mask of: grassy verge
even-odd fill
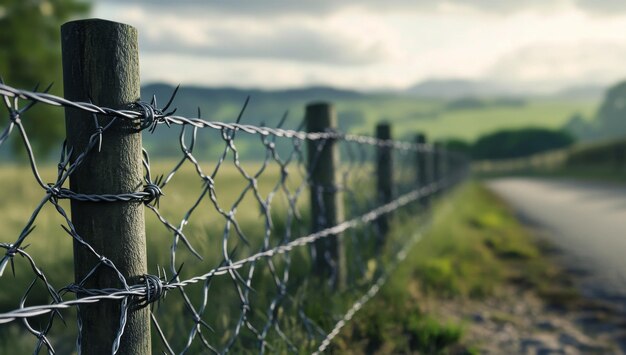
[[[383,288],[333,344],[341,353],[402,353],[413,351],[432,353],[454,349],[469,352],[471,348],[463,337],[465,325],[440,319],[423,306],[424,300],[482,298],[497,294],[502,285],[513,282],[544,290],[546,295],[564,296],[542,283],[550,278],[551,270],[532,241],[504,205],[475,183],[469,183],[435,206],[434,226]],[[286,267],[291,269],[286,299],[278,311],[282,331],[304,351],[316,348],[319,339],[309,339],[297,317],[300,306],[304,305],[305,314],[326,331],[370,285],[379,264],[388,260],[372,258],[372,250],[351,248],[351,240],[373,240],[372,227],[346,233],[345,239],[352,256],[351,266],[360,283],[344,294],[326,293],[320,285],[304,281],[309,271],[307,249],[294,253],[291,267],[283,257],[274,258],[274,266],[279,276]],[[28,249],[56,287],[72,282],[71,241],[58,226],[63,222],[49,205],[37,219],[37,229],[29,239],[32,246]],[[205,273],[221,260],[220,248],[225,219],[205,200],[185,230],[189,239],[206,258],[202,261],[194,260],[182,246],[176,261],[185,260],[182,279]],[[231,337],[241,313],[238,291],[229,277],[213,279],[207,294],[210,304],[203,317],[215,331],[204,334],[211,343],[223,344]],[[0,200],[0,209],[4,214],[5,230],[4,241],[11,242],[19,232],[41,193],[22,184],[29,172],[22,167],[2,171],[0,181],[9,186],[6,198]],[[186,311],[180,294],[171,292],[155,311],[168,339],[174,339],[176,349],[182,349],[193,323]],[[173,221],[178,221],[202,189],[193,170],[188,166],[179,172],[161,207],[162,214]],[[259,330],[267,323],[267,309],[278,289],[267,264],[258,263],[250,299],[255,306],[248,319]],[[237,216],[242,228],[254,245],[237,249],[243,256],[258,249],[263,237],[256,200],[248,193]],[[149,262],[153,274],[157,265],[168,265],[170,235],[154,217],[150,215],[147,220]],[[16,260],[16,275],[4,278],[5,285],[10,283],[0,295],[0,310],[13,310],[33,277],[23,259]],[[18,324],[0,327],[0,353],[26,353],[32,351],[34,339]],[[404,243],[418,225],[413,214],[422,215],[408,208],[396,216],[383,256],[393,255],[394,247]],[[223,167],[217,183],[221,207],[229,208],[246,182],[233,167]],[[68,325],[56,322],[50,337],[60,353],[69,353],[74,346],[75,314],[73,310],[65,314]],[[257,346],[254,334],[241,332],[233,352]],[[263,196],[271,189],[278,176],[275,168],[257,183]],[[306,194],[298,201],[304,211],[299,224],[302,229],[293,235],[307,234]],[[45,293],[37,290],[29,295],[27,304],[40,304],[49,302]],[[188,288],[192,304],[200,305],[203,284]],[[267,341],[279,344],[270,350],[274,353],[287,352],[279,335],[271,332]],[[273,212],[280,216],[287,207],[278,194]],[[279,237],[288,226],[277,216],[274,226]],[[153,335],[155,350],[162,349],[157,337]],[[191,352],[201,349],[200,344],[194,344]],[[53,169],[44,169],[43,174],[54,174]],[[238,241],[234,233],[231,240]]]
[[[611,166],[593,166],[584,168],[577,167],[569,168],[561,168],[557,170],[548,170],[544,171],[536,170],[525,170],[513,172],[501,173],[480,174],[480,177],[485,179],[511,177],[511,176],[529,178],[540,178],[557,179],[574,180],[592,182],[618,184],[622,184],[626,183],[626,172],[615,168]]]
[[[616,140],[577,144],[568,148],[541,153],[528,157],[497,161],[483,161],[475,162],[473,167],[476,174],[481,177],[487,178],[512,176],[559,178],[620,183],[626,182],[626,140]]]
[[[556,285],[552,282],[559,271],[544,258],[541,247],[518,222],[511,211],[505,204],[479,184],[474,181],[460,188],[449,197],[436,205],[433,225],[422,241],[415,246],[405,261],[392,276],[376,298],[372,299],[343,332],[336,346],[343,353],[472,353],[477,352],[463,335],[467,324],[438,319],[437,315],[430,312],[422,305],[436,303],[440,300],[484,299],[490,297],[496,297],[503,288],[511,284],[534,289],[549,300],[562,303],[576,296],[566,285]]]

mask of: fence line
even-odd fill
[[[35,353],[43,349],[53,354],[64,333],[56,324],[70,315],[76,318],[76,343],[79,351],[84,350],[86,336],[93,342],[93,324],[83,316],[99,305],[114,302],[120,313],[114,315],[114,335],[95,340],[113,353],[126,352],[123,336],[138,331],[128,321],[139,309],[147,309],[163,353],[208,351],[221,354],[232,350],[283,351],[324,351],[353,315],[375,295],[421,234],[409,238],[393,231],[393,224],[416,223],[415,215],[426,215],[424,201],[461,180],[467,172],[466,158],[424,142],[423,137],[413,142],[348,134],[327,128],[285,129],[286,115],[275,128],[242,123],[247,100],[234,124],[174,115],[171,109],[177,90],[160,110],[154,97],[151,103],[136,101],[123,110],[100,106],[92,102],[77,102],[43,92],[20,90],[0,82],[0,92],[9,121],[0,135],[0,149],[8,147],[5,143],[14,136],[22,142],[33,177],[44,193],[14,241],[0,243],[6,252],[0,263],[0,283],[7,281],[6,268],[20,271],[16,284],[26,289],[12,309],[0,309],[0,324],[19,324],[35,338]],[[88,159],[104,159],[112,132],[118,130],[122,121],[131,122],[145,135],[180,128],[179,141],[181,156],[177,161],[151,162],[149,150],[143,149],[143,185],[122,193],[79,191],[66,187]],[[76,228],[75,207],[120,203],[143,204],[153,215],[147,222],[148,255],[151,273],[130,274],[118,268],[113,255],[107,255]],[[67,142],[61,146],[55,181],[47,183],[23,124],[35,104],[63,107],[70,111],[84,113],[82,150]],[[59,275],[42,267],[47,247],[34,241],[35,223],[42,212],[51,208],[75,247],[94,259],[84,274],[68,284],[58,284]],[[376,181],[376,153],[394,160],[394,169],[380,176],[394,186],[381,201]],[[327,166],[326,150],[335,147],[336,170],[331,180],[317,180],[314,175]],[[347,310],[332,311],[330,296],[346,300],[356,293],[361,294]],[[327,193],[345,210],[345,218],[330,219]],[[266,152],[262,160],[250,163],[243,160],[246,145]],[[304,248],[326,240],[342,241],[346,251],[330,252],[326,244],[313,248]],[[34,281],[25,278],[16,256],[23,257]],[[70,218],[63,200],[77,201]],[[169,252],[162,253],[163,237],[170,239]],[[323,298],[329,309],[320,309],[314,298]],[[103,275],[114,280],[113,284],[102,284]],[[318,207],[306,209],[307,189],[309,201]],[[343,272],[345,286],[335,287]],[[201,145],[208,141],[215,152]],[[35,250],[26,252],[28,240]],[[47,239],[57,233],[45,230]],[[43,289],[42,296],[33,290]],[[116,243],[115,234],[109,242]]]
[[[233,262],[227,266],[221,266],[213,269],[203,274],[189,279],[172,282],[165,282],[160,278],[146,278],[145,283],[129,286],[123,289],[110,288],[106,289],[87,289],[71,285],[65,290],[75,293],[83,293],[90,296],[76,300],[64,301],[52,305],[24,307],[10,312],[0,313],[0,323],[7,323],[19,318],[29,318],[78,305],[95,303],[104,300],[120,300],[130,296],[141,297],[143,301],[150,303],[157,300],[162,295],[168,291],[205,281],[214,276],[226,275],[231,271],[240,269],[249,263],[289,252],[297,247],[309,245],[320,239],[332,237],[349,229],[364,225],[411,203],[416,201],[420,198],[429,196],[442,189],[436,186],[440,184],[432,184],[402,196],[391,202],[356,218],[346,221],[334,226],[296,239],[287,244],[257,253],[246,258]],[[31,259],[27,253],[20,248],[17,253]],[[4,243],[0,243],[0,248],[10,249],[11,245]],[[421,225],[420,230],[425,228]]]
[[[429,226],[430,226],[430,221],[420,226],[418,230],[413,234],[400,251],[395,254],[390,264],[385,271],[360,298],[358,298],[334,326],[322,341],[313,355],[319,354],[323,352],[330,346],[333,339],[338,335],[341,330],[367,302],[373,298],[380,290],[392,275],[396,269],[406,258],[411,248],[421,240]]]
[[[293,240],[288,243],[256,253],[246,258],[235,261],[230,260],[227,265],[220,266],[198,276],[183,280],[176,277],[168,282],[159,277],[146,275],[142,284],[128,285],[123,275],[118,275],[124,287],[120,289],[113,288],[103,289],[86,289],[77,285],[70,285],[57,292],[47,283],[51,297],[55,300],[52,304],[27,307],[23,306],[13,311],[0,314],[0,323],[6,323],[14,320],[34,317],[75,306],[108,300],[126,300],[130,304],[148,304],[158,300],[168,291],[209,280],[214,276],[227,275],[249,264],[265,258],[288,253],[297,247],[307,245],[316,241],[374,221],[378,218],[417,200],[432,195],[446,184],[439,182],[434,182],[403,195],[389,203],[378,207],[364,214],[331,227]],[[68,226],[63,228],[76,240],[80,240],[64,210],[58,203],[58,199],[76,199],[81,201],[102,202],[137,200],[142,201],[157,214],[156,203],[162,193],[161,189],[176,175],[176,168],[158,183],[152,183],[149,160],[146,152],[144,163],[147,168],[146,173],[146,189],[153,189],[153,192],[142,191],[116,195],[87,195],[74,193],[68,189],[61,187],[76,166],[69,164],[70,148],[63,146],[60,165],[65,172],[55,184],[46,184],[40,176],[32,148],[28,154],[32,169],[39,183],[47,193],[39,207],[16,242],[10,244],[4,243],[0,246],[8,251],[2,262],[3,269],[15,254],[26,256],[31,261],[33,268],[39,270],[32,257],[20,247],[30,232],[37,213],[46,202],[51,202],[65,219]],[[390,143],[359,135],[359,139],[344,141],[377,147],[389,147],[416,152],[430,151],[400,142]],[[91,136],[88,152],[103,144],[99,135],[105,132],[108,127],[106,125]],[[3,84],[0,88],[3,92],[21,92],[15,98],[35,99],[39,96],[32,93],[16,90]],[[192,252],[196,253],[180,229],[175,227],[159,215],[159,219],[167,225],[189,247]],[[297,133],[290,136],[298,140],[310,139],[321,140],[318,136],[302,132],[292,131]],[[82,294],[83,298],[62,301],[60,293]],[[220,131],[233,127],[234,134],[239,124],[220,124]],[[43,333],[37,332],[43,345],[53,348]],[[262,127],[255,127],[254,131],[262,135],[273,130]],[[101,256],[103,265],[116,269],[105,257]],[[334,133],[328,138],[336,140],[346,135]],[[193,156],[186,150],[184,159],[194,160]],[[24,131],[20,121],[15,120],[9,125],[14,124]],[[28,136],[23,134],[24,144],[29,147]],[[373,288],[362,297],[370,299]],[[8,136],[11,129],[10,125],[2,136]],[[344,324],[359,307],[351,311],[347,320],[339,324]],[[325,338],[324,345],[320,350],[327,346],[330,339]],[[205,179],[210,179],[209,175],[199,173]],[[15,106],[7,104],[9,111],[13,110]],[[37,271],[41,278],[45,278],[43,272]],[[59,98],[54,98],[55,102],[64,102]],[[104,112],[111,112],[106,108],[100,108]],[[4,95],[5,103],[10,95]],[[63,106],[77,107],[64,103]],[[27,111],[20,110],[19,116]],[[204,125],[214,129],[214,125]],[[336,334],[337,330],[328,334]],[[172,349],[168,343],[167,348]],[[9,114],[14,117],[19,115]],[[39,102],[47,102],[36,99]],[[381,282],[382,278],[375,285]]]
[[[281,138],[295,138],[301,140],[338,140],[376,146],[385,147],[401,150],[410,150],[420,152],[433,152],[434,144],[380,139],[375,137],[344,133],[338,131],[320,132],[308,132],[296,130],[242,124],[238,122],[232,123],[205,120],[198,117],[192,118],[173,115],[175,111],[166,112],[175,98],[178,91],[177,87],[165,106],[160,109],[156,106],[156,99],[149,103],[139,101],[128,105],[129,109],[115,109],[107,107],[98,106],[92,103],[84,102],[75,102],[47,93],[50,87],[43,92],[30,91],[14,88],[0,81],[0,97],[28,100],[33,103],[41,103],[49,105],[75,109],[102,116],[115,117],[130,120],[139,120],[141,129],[155,130],[158,125],[186,125],[198,128],[210,128],[218,130],[226,130],[237,131],[264,136],[273,136]],[[4,132],[0,139],[1,144],[8,134],[8,133]]]

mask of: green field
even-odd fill
[[[364,123],[352,129],[363,134],[373,134],[373,128],[378,121],[387,120],[394,124],[394,131],[397,136],[404,136],[409,139],[412,132],[423,131],[433,139],[455,138],[469,141],[473,141],[485,134],[504,129],[511,129],[527,127],[540,127],[556,129],[561,128],[575,112],[582,113],[584,117],[591,117],[596,110],[597,102],[538,99],[531,99],[523,106],[487,106],[480,108],[447,110],[444,102],[428,101],[405,98],[382,98],[366,102],[337,102],[337,108],[340,113],[344,110],[349,111],[361,111],[366,119]]]
[[[462,112],[452,112],[444,114],[436,123],[424,124],[424,130],[435,137],[440,138],[454,137],[472,141],[482,135],[503,129],[530,127],[561,128],[573,113],[581,111],[587,118],[595,109],[595,103],[591,102],[543,101],[534,101],[522,108],[490,108],[479,110],[470,110]]]
[[[518,99],[497,98],[448,100],[419,98],[398,94],[355,94],[351,96],[341,95],[337,97],[311,94],[306,96],[284,97],[273,94],[251,93],[249,104],[240,123],[275,127],[287,111],[288,117],[284,128],[298,128],[303,119],[306,104],[317,101],[326,101],[334,104],[337,112],[339,129],[344,132],[373,135],[377,122],[386,121],[392,122],[395,139],[412,140],[417,132],[425,132],[430,140],[460,139],[472,142],[481,136],[501,130],[532,127],[556,129],[562,128],[574,114],[580,114],[585,119],[593,119],[599,102],[592,99],[574,99],[539,97]],[[177,114],[188,117],[196,117],[199,106],[203,118],[212,121],[234,122],[246,98],[245,91],[224,98],[211,96],[208,92],[182,89],[173,104],[178,108]],[[144,135],[144,140],[151,151],[157,150],[159,154],[170,154],[177,151],[178,130],[158,129],[154,135]],[[200,139],[210,143],[216,141],[200,131]],[[172,92],[170,87],[158,92],[159,96],[166,97]],[[244,155],[251,153],[244,146],[244,140],[240,141]]]
[[[159,267],[164,268],[169,278],[183,264],[179,277],[184,280],[204,274],[222,263],[224,247],[235,261],[261,251],[268,222],[258,199],[267,200],[271,195],[271,236],[267,240],[269,249],[283,243],[288,229],[292,240],[310,233],[309,195],[307,186],[302,185],[302,172],[292,164],[282,185],[279,165],[272,161],[267,165],[246,162],[241,166],[249,176],[258,175],[254,190],[230,157],[218,168],[214,182],[214,192],[218,207],[226,213],[232,212],[240,232],[220,213],[206,194],[195,208],[183,230],[189,242],[204,259],[198,260],[180,240],[176,248],[176,262],[173,267],[170,260],[175,235],[165,227],[152,212],[146,209],[149,274],[159,274]],[[296,248],[288,259],[281,255],[272,258],[272,267],[264,260],[258,261],[252,284],[253,290],[234,286],[229,274],[212,279],[206,296],[210,301],[203,318],[212,327],[212,331],[204,330],[204,337],[212,344],[224,345],[232,337],[236,338],[233,349],[256,348],[258,344],[254,334],[245,330],[237,337],[234,332],[241,313],[240,292],[248,292],[252,310],[247,319],[258,329],[263,329],[268,320],[267,313],[279,290],[273,279],[283,279],[285,270],[289,269],[288,296],[281,304],[280,324],[287,337],[304,347],[313,346],[320,340],[307,338],[297,312],[304,307],[307,315],[324,329],[331,328],[336,314],[344,313],[346,305],[359,295],[375,275],[380,265],[372,259],[374,235],[371,228],[358,228],[345,233],[346,247],[354,250],[348,258],[349,274],[354,278],[353,287],[337,297],[332,297],[325,283],[310,278],[311,263],[307,247]],[[25,240],[26,250],[56,289],[73,282],[72,241],[60,226],[66,222],[49,203],[36,218],[35,229]],[[0,242],[11,243],[16,239],[44,192],[38,188],[29,167],[6,164],[0,171],[0,183],[5,191],[0,203],[1,219],[3,227]],[[206,188],[193,165],[186,163],[164,189],[165,196],[161,199],[159,211],[165,219],[177,226]],[[181,294],[174,291],[154,311],[165,335],[178,350],[184,347],[188,334],[194,327]],[[15,257],[15,268],[9,267],[0,281],[4,290],[0,294],[0,313],[16,309],[34,275],[25,257]],[[361,201],[373,197],[371,165],[366,163],[357,168],[346,165],[339,172],[349,174],[348,182],[358,196],[347,196],[347,216],[355,216],[365,211]],[[30,352],[36,339],[26,333],[18,321],[0,328],[0,354],[7,351]],[[67,353],[73,348],[76,329],[74,310],[62,312],[68,320],[66,325],[57,321],[50,332],[50,339],[60,352]],[[38,281],[26,300],[26,305],[38,305],[50,302],[42,282]],[[201,283],[185,288],[194,307],[201,307],[204,291]],[[165,174],[175,165],[174,161],[152,163],[153,175]],[[286,349],[275,330],[269,329],[268,343],[276,349]],[[55,181],[55,167],[46,166],[40,169],[44,181]],[[212,175],[216,164],[199,163],[205,174]],[[314,299],[322,295],[332,300],[321,307]],[[45,325],[45,318],[33,319],[35,329]],[[196,340],[190,351],[200,351],[200,340]],[[162,349],[156,334],[153,338],[155,349]],[[239,271],[244,279],[251,268],[247,267]],[[69,212],[69,201],[61,201],[61,206]],[[296,209],[288,208],[290,198]],[[359,239],[359,248],[350,246]]]
[[[419,307],[420,301],[411,290],[415,287],[423,288],[426,295],[450,297],[487,297],[510,277],[519,277],[518,270],[529,270],[524,276],[539,285],[546,269],[538,253],[504,206],[476,185],[472,184],[459,190],[435,209],[435,223],[407,260],[368,308],[344,329],[333,347],[339,350],[351,349],[356,353],[367,353],[372,345],[383,351],[439,351],[465,342],[462,325],[437,321]],[[305,352],[319,345],[320,337],[309,338],[298,315],[300,309],[325,332],[332,328],[337,320],[369,287],[387,261],[424,222],[416,217],[420,212],[411,207],[395,214],[387,244],[381,251],[382,258],[372,258],[374,250],[362,239],[357,248],[353,241],[372,236],[371,225],[345,233],[344,238],[349,251],[349,268],[356,281],[346,292],[335,293],[310,277],[310,262],[306,247],[291,253],[291,266],[282,256],[272,258],[279,276],[286,267],[290,269],[288,296],[281,305],[279,313],[281,330]],[[59,226],[64,220],[48,205],[37,219],[37,227],[27,239],[27,250],[57,288],[72,282],[72,242]],[[221,245],[226,219],[217,213],[208,199],[204,199],[184,230],[190,242],[205,259],[197,261],[180,242],[176,261],[186,263],[180,273],[183,279],[204,273],[218,265],[222,259]],[[0,202],[3,223],[2,242],[13,242],[42,194],[35,186],[30,170],[23,166],[5,166],[0,172],[0,181],[6,192]],[[229,276],[212,279],[207,295],[209,302],[203,318],[214,330],[202,332],[211,344],[223,344],[234,335],[236,321],[241,314],[238,292]],[[180,170],[166,189],[160,209],[164,216],[173,222],[178,222],[204,188],[191,165]],[[178,351],[182,348],[193,325],[179,292],[170,292],[165,300],[154,309],[164,333]],[[234,258],[239,259],[258,250],[263,240],[264,220],[255,198],[250,194],[242,200],[236,216],[251,245],[245,246],[231,229],[227,245],[238,250]],[[250,292],[251,312],[248,320],[261,330],[267,320],[267,309],[277,290],[267,263],[259,261]],[[24,258],[15,257],[15,278],[9,268],[0,281],[4,285],[0,298],[0,312],[14,309],[34,276]],[[148,210],[147,225],[149,272],[155,274],[157,265],[168,269],[172,236]],[[248,183],[231,163],[220,168],[215,184],[221,208],[228,209]],[[31,353],[36,339],[25,332],[20,323],[0,326],[0,353]],[[69,353],[73,349],[76,330],[75,311],[63,311],[67,324],[56,321],[49,337],[60,353]],[[305,191],[298,203],[300,219],[290,227],[295,237],[308,233],[308,195]],[[286,230],[284,215],[286,211],[285,196],[279,192],[273,205],[274,232],[279,235]],[[270,166],[258,183],[258,191],[264,197],[272,190],[279,176],[277,166]],[[258,346],[254,336],[244,328],[234,344],[234,352]],[[27,306],[50,302],[41,284],[37,284],[26,301]],[[273,353],[286,353],[289,347],[271,329],[268,338]],[[203,295],[202,284],[186,288],[193,305],[200,306]],[[174,162],[153,163],[153,174],[164,173]],[[361,192],[367,196],[370,172],[364,168]],[[296,173],[286,184],[292,192],[300,181]],[[53,180],[54,168],[43,168],[44,181]],[[251,173],[261,169],[260,163],[248,163],[243,166]],[[36,328],[45,325],[45,318],[30,321]],[[154,351],[163,348],[153,333]],[[197,340],[190,351],[201,351]],[[377,343],[361,348],[366,340]],[[269,245],[276,245],[280,241],[273,237]],[[377,314],[381,307],[391,311]],[[202,166],[208,173],[213,166]]]
[[[581,101],[558,99],[528,99],[524,105],[518,106],[487,105],[479,108],[457,109],[448,109],[446,101],[421,99],[402,96],[382,96],[362,99],[337,100],[335,104],[339,117],[339,126],[346,125],[350,132],[372,135],[377,122],[386,121],[393,123],[395,136],[411,140],[413,132],[423,131],[432,139],[440,139],[455,138],[472,141],[485,134],[503,129],[529,127],[562,128],[573,114],[580,113],[585,117],[593,117],[599,103],[590,99]],[[254,122],[257,114],[272,117],[265,122],[275,122],[288,109],[293,122],[297,122],[304,114],[305,101],[284,103],[285,107],[278,103],[259,105],[252,104],[247,117]],[[219,120],[232,121],[239,109],[239,105],[224,105],[213,117]],[[342,123],[342,119],[348,122]]]

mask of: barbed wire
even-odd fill
[[[409,252],[423,237],[425,232],[430,225],[430,220],[425,219],[426,223],[422,224],[411,236],[405,244],[394,256],[392,260],[386,269],[363,295],[357,299],[347,311],[339,320],[321,342],[317,350],[312,353],[316,355],[323,353],[330,346],[332,341],[340,332],[343,327],[350,322],[356,313],[363,308],[365,304],[371,300],[380,290],[392,275],[397,268],[406,258]]]
[[[172,115],[173,112],[163,113],[169,105],[161,110],[149,104],[142,102],[137,102],[129,105],[129,109],[124,110],[101,107],[91,103],[70,101],[65,99],[45,92],[41,93],[17,89],[0,82],[0,96],[24,99],[55,106],[72,108],[95,114],[112,117],[117,117],[130,120],[141,120],[140,127],[144,129],[148,128],[152,130],[158,125],[187,125],[199,128],[210,128],[222,130],[240,131],[251,134],[258,134],[264,136],[273,136],[283,138],[296,138],[302,140],[341,140],[383,147],[390,147],[396,149],[410,150],[426,152],[431,152],[435,149],[432,144],[424,143],[405,142],[392,140],[382,140],[374,137],[334,132],[307,132],[277,128],[265,127],[235,123],[227,123]],[[177,91],[175,90],[170,101],[171,102]]]
[[[56,353],[49,335],[55,319],[62,319],[64,310],[76,310],[77,323],[76,345],[81,347],[83,322],[79,307],[107,301],[120,301],[119,323],[110,353],[118,353],[130,311],[149,306],[152,325],[165,353],[208,351],[214,353],[243,350],[300,352],[304,349],[324,351],[341,329],[365,303],[375,295],[417,239],[399,236],[388,240],[398,251],[386,256],[381,251],[382,231],[377,222],[382,218],[398,218],[398,212],[432,196],[461,180],[467,171],[463,158],[431,145],[380,139],[335,131],[313,132],[283,128],[287,121],[285,114],[276,127],[241,124],[247,101],[233,124],[202,119],[199,110],[196,118],[173,116],[175,110],[168,111],[178,90],[160,110],[154,98],[151,103],[137,102],[124,109],[112,109],[85,102],[75,102],[44,92],[20,90],[0,82],[0,94],[8,115],[8,123],[0,135],[0,149],[16,130],[25,149],[31,172],[44,194],[13,242],[1,242],[0,247],[7,252],[0,262],[0,277],[9,264],[15,277],[15,256],[25,258],[34,276],[14,309],[0,312],[0,325],[20,321],[36,339],[35,354],[43,349]],[[106,255],[89,244],[77,231],[63,204],[63,200],[99,203],[142,202],[154,215],[149,244],[155,247],[159,236],[169,236],[171,242],[167,258],[168,270],[157,265],[155,274],[146,274],[131,282]],[[147,134],[154,133],[158,126],[181,129],[178,135],[181,157],[175,162],[151,163],[149,150],[143,149],[144,184],[133,191],[117,194],[81,194],[64,186],[88,156],[96,156],[105,142],[108,130],[120,120],[132,120]],[[43,178],[23,121],[29,110],[37,104],[71,108],[91,114],[93,127],[85,148],[79,152],[63,142],[55,180],[49,183]],[[98,261],[83,278],[62,286],[54,286],[35,252],[26,252],[38,216],[50,205],[62,221],[62,229],[76,246],[86,250]],[[310,310],[311,299],[322,289],[330,292],[342,272],[347,274],[349,290],[364,292],[348,310],[337,318],[337,314]],[[384,202],[372,184],[375,155],[380,148],[393,150],[397,164],[394,170],[396,198]],[[341,145],[340,179],[332,186],[318,185],[312,178],[324,148],[336,144]],[[327,207],[322,196],[327,193],[340,193],[347,203],[345,220],[330,225],[322,218],[314,222],[306,203],[317,201],[323,211]],[[341,240],[351,246],[346,265],[342,266],[328,253],[318,254],[317,243],[331,240]],[[433,171],[428,181],[419,181],[414,164],[417,158],[445,161],[440,180],[435,181]],[[92,288],[85,286],[102,271],[112,272],[120,287]],[[234,143],[266,151],[264,157],[254,162],[244,162],[241,157],[247,152]],[[40,283],[45,289],[49,303],[26,305]],[[315,270],[313,260],[321,258],[331,272],[323,278]],[[213,150],[203,147],[198,135],[200,131],[211,138]],[[191,178],[202,183],[193,196],[188,193]],[[166,191],[169,196],[190,195],[185,199],[164,204]],[[310,233],[311,222],[324,227]],[[303,145],[305,141],[316,142],[314,150]],[[165,261],[159,252],[148,256]],[[167,294],[179,301],[165,301]],[[329,332],[324,330],[329,323],[334,323]],[[247,133],[250,137],[239,137],[238,132]],[[220,247],[206,247],[211,242]],[[189,317],[179,317],[182,310]]]
[[[264,258],[270,258],[277,255],[288,253],[297,247],[309,245],[320,239],[334,236],[352,228],[369,223],[384,215],[392,212],[422,197],[430,196],[440,190],[435,183],[428,186],[404,195],[393,201],[357,218],[349,220],[330,228],[298,238],[286,244],[255,254],[243,259],[233,262],[226,266],[221,266],[211,270],[204,274],[188,279],[175,282],[164,282],[162,278],[151,275],[144,275],[145,284],[134,285],[124,289],[109,288],[105,289],[88,289],[73,285],[69,285],[64,291],[85,294],[90,296],[74,300],[64,301],[49,305],[25,307],[9,312],[0,314],[0,323],[5,323],[20,318],[29,318],[52,312],[58,309],[66,309],[73,306],[84,304],[90,304],[105,300],[120,300],[130,296],[144,298],[146,303],[151,303],[151,299],[156,300],[163,294],[168,291],[207,280],[214,276],[226,275],[231,271],[240,269],[246,265]],[[18,249],[17,253],[26,257],[33,263],[33,268],[37,269],[32,258],[24,250]],[[8,249],[12,247],[5,243],[0,243],[0,248]],[[407,246],[413,245],[410,241]]]

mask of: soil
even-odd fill
[[[437,301],[436,309],[430,310],[444,318],[459,322],[465,325],[465,335],[463,343],[467,348],[476,349],[482,354],[624,354],[626,350],[626,323],[624,314],[605,302],[590,300],[580,300],[578,306],[572,309],[564,309],[551,305],[534,292],[511,286],[503,290],[502,294],[484,301],[463,301],[445,302]]]

